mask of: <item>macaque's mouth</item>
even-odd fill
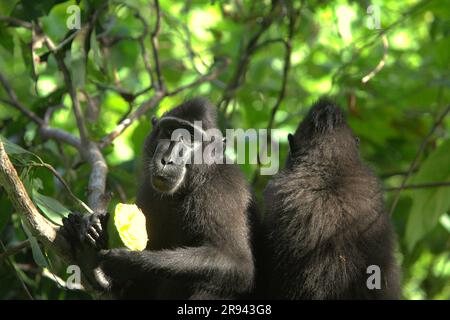
[[[157,191],[164,192],[169,192],[173,190],[178,184],[177,179],[173,177],[163,176],[156,175],[158,176],[152,176],[151,182],[153,186]]]

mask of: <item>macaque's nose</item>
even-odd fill
[[[171,155],[166,155],[161,158],[161,162],[163,166],[170,165],[172,165],[174,163],[172,158]]]

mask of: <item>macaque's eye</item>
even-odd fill
[[[359,137],[355,137],[355,141],[358,148],[360,145],[360,138]]]

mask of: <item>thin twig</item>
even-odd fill
[[[126,7],[134,12],[136,18],[139,19],[143,26],[143,30],[142,34],[132,40],[136,40],[139,44],[144,65],[145,68],[150,78],[150,82],[154,87],[154,77],[153,70],[151,66],[149,57],[147,49],[145,45],[145,39],[149,33],[149,27],[147,22],[145,18],[143,17],[138,9],[129,4],[120,2],[119,4]],[[159,29],[159,23],[157,20],[157,26],[154,27]],[[159,30],[154,30],[159,33]],[[159,10],[159,7],[156,9]],[[157,10],[157,14],[159,14],[158,12]],[[157,36],[158,34],[154,35]]]
[[[17,96],[14,91],[11,87],[9,83],[0,71],[0,81],[2,84],[10,99],[11,100],[0,99],[1,101],[10,105],[22,113],[31,120],[40,126],[39,131],[43,138],[50,138],[59,141],[64,142],[80,150],[81,144],[79,139],[68,132],[61,129],[55,128],[50,128],[45,120],[42,119],[33,112],[27,108],[19,101]]]
[[[33,112],[21,104],[18,99],[17,96],[12,88],[2,73],[0,71],[0,81],[3,87],[8,95],[10,99],[10,101],[6,100],[1,100],[4,102],[9,104],[13,107],[21,112],[34,122],[39,125],[43,125],[44,121],[40,118]]]
[[[42,167],[47,169],[48,170],[56,177],[66,190],[67,192],[74,201],[75,202],[85,209],[88,213],[93,213],[92,209],[89,208],[86,204],[73,194],[73,193],[68,185],[64,179],[54,167],[47,163],[45,163],[41,161],[41,163],[32,163],[32,166]]]
[[[264,18],[260,25],[260,27],[256,33],[252,36],[247,44],[245,49],[239,60],[233,76],[225,89],[224,89],[222,97],[218,104],[219,108],[225,113],[226,113],[229,103],[231,99],[235,93],[242,83],[248,68],[250,61],[251,56],[255,51],[258,46],[258,42],[260,38],[269,28],[272,24],[274,20],[276,12],[276,9],[278,5],[278,1],[274,1],[271,8],[270,12]]]
[[[82,113],[80,104],[75,86],[74,86],[70,72],[65,64],[63,56],[58,52],[56,47],[52,40],[46,35],[44,35],[46,45],[53,54],[57,62],[59,68],[63,75],[64,80],[72,102],[72,109],[75,117],[79,132],[81,141],[84,145],[88,143],[88,133]],[[39,33],[43,32],[39,29],[38,29]]]
[[[284,66],[283,71],[281,87],[276,101],[273,107],[272,107],[267,129],[269,133],[273,126],[276,114],[285,96],[289,70],[291,65],[292,43],[293,35],[294,37],[295,26],[297,18],[300,14],[304,4],[302,1],[302,4],[298,10],[294,10],[291,8],[289,15],[288,33],[287,40],[282,42],[285,44]],[[252,185],[256,184],[259,176],[258,173],[259,170],[256,170],[254,176],[252,180]],[[261,168],[261,162],[260,155],[262,150],[261,149],[257,156],[257,163],[258,169]],[[266,148],[271,142],[271,135],[269,134],[266,142],[261,148]],[[272,41],[268,41],[261,43],[265,45],[280,41],[277,38]]]
[[[218,75],[222,73],[230,63],[230,59],[223,59],[225,60],[221,63],[221,66],[216,68],[212,71],[207,74],[201,76],[187,85],[181,86],[174,90],[167,93],[167,96],[172,96],[177,94],[185,90],[190,89],[206,82],[212,81],[218,77]]]
[[[14,272],[22,287],[25,293],[30,300],[34,300],[34,299],[23,280],[19,275],[17,270],[15,266],[10,259],[9,256],[6,256],[6,259],[10,265],[13,270],[14,268]],[[3,252],[4,250],[4,254],[6,254],[7,250],[2,241],[0,239],[0,247],[1,245]]]
[[[158,0],[154,0],[154,5],[156,12],[156,21],[154,29],[151,35],[151,41],[154,61],[158,85],[154,87],[159,90],[164,90],[164,83],[162,75],[160,61],[158,52],[159,48],[158,37],[160,32],[161,26],[161,11],[160,6]]]
[[[164,93],[160,91],[156,91],[154,95],[151,99],[147,100],[140,105],[138,109],[137,109],[126,118],[121,121],[116,127],[116,128],[103,138],[99,143],[100,148],[103,148],[107,146],[112,143],[115,138],[116,138],[127,128],[136,120],[153,108],[157,106],[161,100],[165,97]]]
[[[390,216],[394,212],[399,200],[401,192],[404,188],[408,179],[414,170],[415,170],[421,156],[424,151],[426,146],[433,135],[435,131],[440,125],[446,116],[450,111],[450,105],[448,105],[435,121],[432,127],[427,135],[422,142],[416,154],[414,159],[411,164],[407,173],[404,177],[402,182],[397,192],[394,197],[390,211]]]
[[[272,127],[274,122],[275,116],[285,96],[288,77],[289,69],[290,71],[291,62],[292,44],[292,40],[294,35],[296,19],[299,12],[297,13],[292,9],[289,15],[288,37],[285,43],[286,50],[285,51],[284,64],[282,82],[278,97],[272,109],[267,128],[269,131]]]
[[[18,244],[8,248],[4,248],[4,252],[0,254],[0,265],[1,263],[1,262],[10,256],[14,255],[18,253],[24,249],[30,246],[30,243],[28,239],[24,241],[23,241]]]
[[[383,56],[382,58],[374,69],[368,74],[362,78],[361,82],[364,84],[371,80],[374,76],[382,70],[385,65],[386,62],[388,57],[388,53],[389,45],[388,40],[386,34],[383,34],[382,39],[384,51]]]

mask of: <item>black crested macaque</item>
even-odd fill
[[[332,102],[322,99],[313,106],[294,134],[288,136],[290,151],[285,168],[272,179],[264,191],[266,210],[264,225],[266,235],[263,265],[268,281],[264,297],[280,299],[400,299],[399,271],[394,258],[395,237],[389,216],[384,207],[382,190],[378,181],[360,159],[358,141],[347,124],[343,112]],[[379,267],[380,289],[372,288],[376,281],[368,278],[373,274],[372,265]]]
[[[203,149],[208,145],[206,129],[217,128],[215,108],[205,100],[198,98],[186,102],[166,113],[159,119],[153,118],[153,129],[145,142],[142,180],[137,197],[137,204],[146,215],[149,240],[147,249],[141,252],[124,249],[106,249],[104,245],[104,228],[97,217],[84,218],[73,214],[64,220],[64,230],[73,240],[77,257],[91,259],[87,262],[80,261],[80,265],[87,265],[100,271],[104,278],[97,285],[114,298],[159,299],[233,299],[247,294],[252,290],[254,279],[254,264],[251,249],[250,215],[256,208],[248,185],[243,174],[236,164],[194,164],[183,161],[191,157],[198,145],[181,136],[174,140],[172,134],[175,129],[186,128],[190,134],[199,133],[203,140]],[[175,161],[180,143],[184,145],[182,158]],[[197,120],[202,122],[202,128],[193,123]]]

